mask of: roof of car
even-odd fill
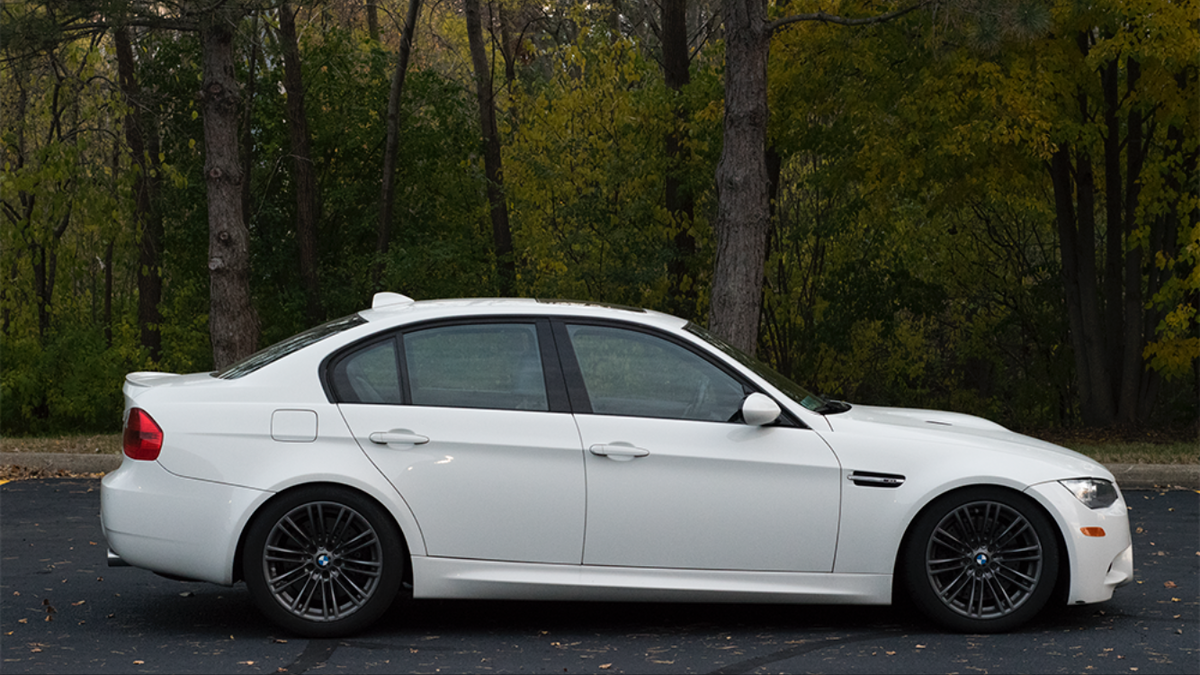
[[[379,294],[385,297],[377,296],[372,308],[359,312],[360,316],[370,321],[395,321],[403,316],[406,321],[461,316],[480,316],[492,314],[507,315],[535,315],[574,316],[593,318],[622,318],[645,324],[678,327],[686,323],[683,319],[651,310],[628,306],[596,302],[560,299],[508,298],[475,298],[415,300],[395,294]]]

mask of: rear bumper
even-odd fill
[[[254,506],[270,496],[268,492],[214,482],[184,478],[169,472],[156,462],[139,461],[125,458],[120,468],[104,477],[101,487],[101,524],[110,549],[109,566],[129,565],[165,574],[228,585],[234,582],[234,560],[239,536],[245,524],[246,514],[252,513]]]

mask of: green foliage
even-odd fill
[[[1017,3],[980,7],[968,2],[936,28],[916,14],[889,26],[857,31],[803,24],[780,35],[772,47],[771,137],[784,165],[770,255],[760,351],[785,371],[829,394],[865,401],[951,408],[986,415],[1020,425],[1070,423],[1075,399],[1052,191],[1045,164],[1062,141],[1085,144],[1096,158],[1103,156],[1103,119],[1077,120],[1076,83],[1098,83],[1095,70],[1115,51],[1142,59],[1142,88],[1124,101],[1122,115],[1139,105],[1158,116],[1138,197],[1139,229],[1126,246],[1153,247],[1159,278],[1168,277],[1151,303],[1166,314],[1146,352],[1148,366],[1178,377],[1197,364],[1196,282],[1192,227],[1182,226],[1178,244],[1154,239],[1165,217],[1195,223],[1195,184],[1184,177],[1195,131],[1170,139],[1168,127],[1195,128],[1196,113],[1184,103],[1196,77],[1172,75],[1196,63],[1195,31],[1179,32],[1185,7],[1163,6],[1162,15],[1128,12],[1119,19],[1134,26],[1124,30],[1111,23],[1117,2],[1080,17],[1057,5],[1053,19],[1059,27],[1103,24],[1106,36],[1083,62],[1071,28],[1064,38],[1046,34],[1048,17]],[[1004,50],[954,47],[928,36],[960,37],[989,27],[1003,33]],[[1096,209],[1102,226],[1105,214],[1102,191]]]
[[[121,386],[125,373],[138,368],[137,354],[122,354],[119,349],[107,347],[102,333],[93,326],[69,324],[47,336],[43,345],[31,337],[5,340],[4,360],[20,367],[5,367],[0,379],[0,424],[7,433],[61,433],[70,431],[113,430],[119,427],[123,405]]]
[[[715,78],[699,72],[696,82],[679,95],[666,88],[656,64],[648,60],[634,42],[598,30],[581,32],[576,42],[539,55],[551,64],[549,79],[521,82],[512,95],[508,126],[501,134],[510,137],[505,156],[506,185],[514,223],[514,239],[523,261],[518,267],[520,291],[527,295],[601,300],[660,308],[668,305],[666,271],[676,230],[687,227],[703,251],[711,247],[709,228],[702,214],[692,223],[678,222],[663,206],[664,177],[668,168],[665,150],[667,135],[682,129],[684,189],[703,197],[718,149],[714,141],[719,120],[706,106],[715,92]],[[686,112],[682,120],[672,112],[678,104]]]

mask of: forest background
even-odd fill
[[[826,395],[859,403],[941,408],[982,415],[1021,430],[1078,427],[1197,430],[1200,400],[1200,7],[1195,0],[982,0],[891,2],[784,0],[547,0],[409,0],[180,0],[6,1],[2,9],[0,228],[0,427],[5,435],[116,430],[120,424],[122,376],[132,370],[204,371],[318,323],[362,309],[378,289],[424,298],[511,295],[591,300],[655,308],[708,324],[789,376]],[[750,261],[748,276],[730,277],[730,260]],[[761,189],[752,209],[739,206],[744,189]]]

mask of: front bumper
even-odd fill
[[[1089,509],[1056,480],[1031,486],[1026,492],[1047,507],[1063,535],[1070,579],[1067,604],[1086,604],[1106,601],[1111,598],[1115,589],[1133,581],[1133,553],[1127,506],[1122,495],[1109,507],[1102,509]],[[1103,530],[1103,536],[1095,536],[1096,528]]]

